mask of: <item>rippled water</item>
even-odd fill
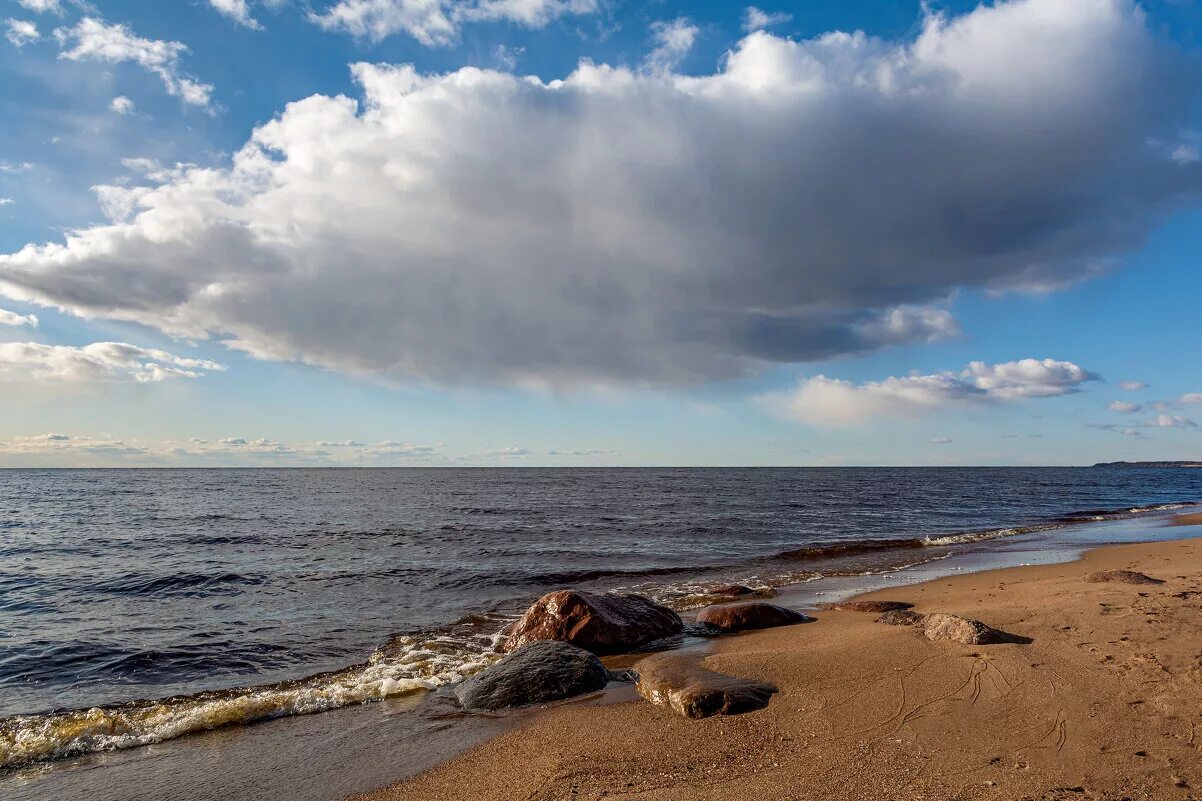
[[[493,659],[493,642],[502,625],[541,592],[566,585],[636,589],[683,609],[703,602],[707,585],[728,580],[775,585],[827,576],[888,570],[938,559],[992,538],[1037,533],[1051,537],[1064,524],[1122,510],[1202,500],[1200,470],[1044,469],[872,469],[120,470],[0,471],[0,718],[0,764],[156,741],[223,724],[326,709],[413,692],[454,680]]]

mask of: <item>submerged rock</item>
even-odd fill
[[[776,592],[771,588],[766,587],[759,589],[754,588],[743,585],[732,584],[716,587],[709,590],[704,594],[714,597],[723,597],[736,598],[753,596],[758,597],[772,597]]]
[[[684,623],[675,612],[642,596],[565,590],[547,594],[532,605],[514,626],[504,646],[504,650],[511,651],[527,643],[543,640],[554,640],[569,643],[597,654],[604,654],[629,651],[649,641],[680,632]]]
[[[905,602],[882,600],[854,600],[830,605],[826,608],[837,611],[845,611],[871,613],[885,613],[910,609],[914,604]]]
[[[652,704],[667,707],[678,714],[688,718],[702,718],[714,715],[727,715],[745,713],[766,707],[772,694],[778,689],[769,683],[735,677],[705,669],[692,656],[661,654],[641,661],[634,666],[638,676],[636,687],[639,693]]]
[[[613,676],[594,654],[566,643],[551,641],[538,641],[520,647],[490,667],[459,684],[454,693],[466,709],[497,710],[560,700],[601,690]]]
[[[764,602],[739,602],[735,603],[714,605],[705,608],[698,613],[697,622],[714,626],[728,632],[752,629],[757,629],[809,622],[813,619],[793,610]]]
[[[1145,585],[1164,584],[1163,580],[1156,579],[1139,572],[1127,570],[1104,570],[1087,575],[1084,580],[1089,583],[1105,583],[1109,582],[1138,585]]]

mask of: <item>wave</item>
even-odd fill
[[[501,656],[497,648],[507,618],[495,615],[474,615],[438,631],[397,636],[374,653],[366,663],[277,684],[253,686],[109,706],[53,712],[40,715],[19,715],[0,719],[0,769],[9,769],[40,761],[153,744],[194,733],[281,717],[315,713],[433,689],[471,676]]]

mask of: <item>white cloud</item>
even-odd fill
[[[378,41],[398,33],[406,33],[427,46],[446,46],[456,41],[463,23],[505,21],[531,28],[541,28],[560,16],[592,14],[598,9],[597,0],[340,0],[323,13],[310,13],[311,20],[327,30],[337,30]]]
[[[499,68],[510,73],[516,68],[518,59],[521,56],[525,53],[525,47],[510,47],[503,44],[497,44],[493,51],[494,58]]]
[[[122,115],[127,115],[133,113],[136,107],[134,101],[127,97],[123,96],[117,96],[110,102],[110,109],[116,113]]]
[[[239,24],[252,29],[261,29],[261,25],[251,16],[248,0],[209,0],[209,4],[216,10]]]
[[[752,32],[761,30],[791,21],[793,15],[783,12],[766,12],[754,6],[750,6],[745,9],[743,17],[743,31]]]
[[[716,74],[694,77],[583,63],[564,80],[548,81],[470,68],[431,77],[408,67],[355,65],[364,100],[316,95],[294,103],[256,131],[227,167],[167,169],[101,192],[114,220],[0,258],[0,294],[89,317],[131,320],[189,337],[215,337],[261,358],[302,361],[339,370],[449,383],[673,385],[750,374],[772,363],[809,362],[953,334],[956,323],[943,308],[957,289],[1028,285],[1089,275],[1099,261],[1138,244],[1173,209],[1202,192],[1197,171],[1179,169],[1147,142],[1180,130],[1193,70],[1168,59],[1133,5],[1123,0],[1019,0],[954,18],[930,17],[914,40],[891,42],[851,33],[794,42],[757,31],[738,43]]]
[[[14,205],[15,201],[13,199],[5,197],[0,197],[0,206]]]
[[[929,440],[929,443],[939,445],[950,444],[954,441],[952,439],[945,437],[936,437]]]
[[[1146,388],[1149,386],[1146,382],[1135,380],[1124,380],[1118,382],[1119,389],[1120,388],[1127,391],[1138,391]]]
[[[767,395],[762,399],[768,407],[782,417],[814,425],[843,425],[884,417],[911,416],[962,404],[1059,396],[1077,392],[1084,383],[1099,379],[1096,375],[1070,362],[1050,360],[1025,359],[1018,361],[991,365],[974,361],[958,374],[949,372],[888,378],[859,385],[821,375],[801,381],[794,391]]]
[[[7,28],[5,35],[9,42],[19,48],[28,43],[39,40],[40,36],[36,24],[30,21],[26,21],[10,18],[6,20]]]
[[[207,372],[223,370],[223,366],[212,361],[179,357],[161,350],[144,348],[120,342],[99,342],[80,347],[44,344],[32,342],[0,342],[0,381],[22,381],[105,382],[116,381],[155,382],[173,378],[198,378]]]
[[[1123,401],[1113,401],[1106,407],[1110,410],[1123,414],[1132,414],[1137,412],[1144,408],[1142,404]]]
[[[60,0],[16,0],[21,7],[36,13],[52,13],[62,16],[65,12]]]
[[[33,169],[34,165],[29,162],[21,162],[17,163],[0,160],[0,173],[12,174],[26,172]]]
[[[656,45],[646,58],[647,68],[654,72],[668,72],[675,68],[692,48],[700,29],[687,18],[681,17],[669,22],[657,21],[651,25],[652,37]]]
[[[1158,428],[1173,428],[1188,429],[1197,428],[1197,424],[1191,419],[1178,415],[1160,414],[1148,421],[1147,426]]]
[[[1179,402],[1183,404],[1202,404],[1202,393],[1188,393],[1181,396]]]
[[[1180,144],[1173,149],[1170,156],[1173,161],[1183,166],[1193,164],[1199,161],[1202,157],[1198,146],[1191,144]]]
[[[9,326],[22,326],[37,327],[39,321],[36,315],[31,314],[27,315],[21,315],[4,309],[0,309],[0,325]]]
[[[106,23],[91,17],[84,17],[73,27],[56,29],[54,33],[60,44],[60,58],[76,61],[97,61],[105,63],[132,62],[158,76],[169,94],[180,97],[185,103],[202,107],[209,107],[213,87],[181,74],[179,58],[188,48],[180,42],[148,39],[137,36],[126,25]]]

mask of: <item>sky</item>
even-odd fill
[[[1062,465],[1121,460],[1202,459],[1202,269],[1201,3],[1197,0],[1014,0],[986,3],[859,0],[740,3],[584,0],[0,0],[0,466]]]

